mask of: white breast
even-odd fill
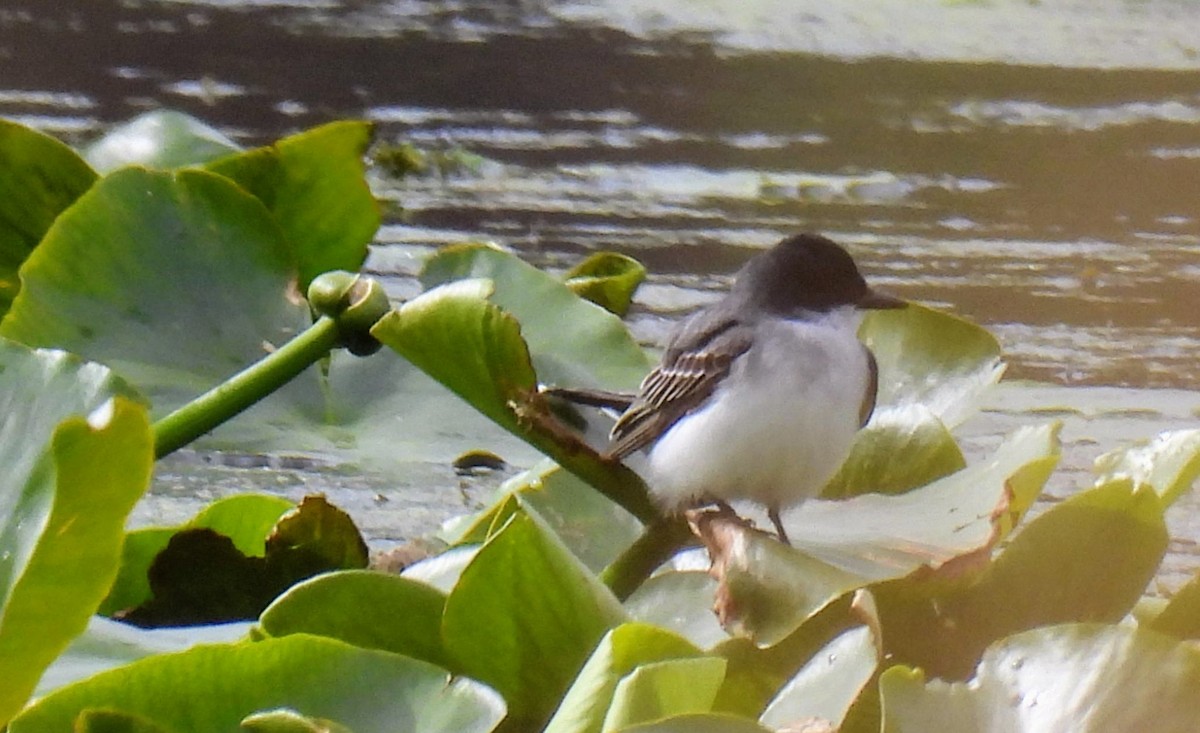
[[[702,408],[681,419],[650,448],[645,476],[654,496],[668,509],[678,509],[705,499],[750,499],[767,505],[788,506],[815,495],[834,475],[846,457],[859,424],[862,401],[869,380],[867,355],[855,335],[859,314],[848,308],[836,310],[818,321],[768,321],[757,327],[754,346],[736,361],[730,373]]]

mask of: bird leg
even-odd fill
[[[792,546],[781,519],[779,506],[768,506],[768,516],[773,524],[779,539],[785,545]]]

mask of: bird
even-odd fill
[[[903,308],[905,301],[869,287],[847,250],[821,234],[803,233],[789,237],[751,258],[737,273],[728,294],[679,323],[669,337],[660,361],[644,378],[634,399],[613,425],[603,457],[619,461],[644,452],[643,474],[652,497],[668,514],[712,503],[730,512],[729,500],[751,500],[764,506],[781,542],[791,544],[780,516],[782,510],[817,495],[846,460],[857,431],[866,424],[874,410],[878,388],[878,367],[874,355],[856,336],[864,310]]]

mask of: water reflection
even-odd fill
[[[749,253],[798,228],[822,230],[850,245],[871,277],[905,296],[945,305],[986,324],[1002,338],[1014,364],[1009,374],[1068,383],[1190,387],[1198,382],[1200,231],[1195,212],[1200,193],[1200,77],[1178,69],[1196,67],[1197,20],[1173,3],[1099,1],[1083,11],[947,3],[932,9],[883,1],[850,7],[790,0],[716,3],[424,2],[417,0],[179,0],[115,4],[78,1],[0,10],[0,115],[79,141],[148,107],[167,105],[190,111],[250,144],[337,117],[364,116],[377,122],[382,140],[465,147],[487,159],[474,173],[416,179],[397,187],[379,175],[376,190],[405,211],[384,228],[371,266],[390,278],[394,294],[411,290],[412,254],[438,242],[483,235],[501,239],[545,266],[565,266],[590,249],[613,248],[643,258],[654,274],[631,321],[641,339],[657,341],[669,319],[701,303]]]

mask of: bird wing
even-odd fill
[[[733,321],[707,324],[703,320],[688,324],[672,342],[664,356],[661,364],[648,374],[641,384],[637,398],[613,427],[606,456],[613,459],[621,459],[651,444],[683,416],[700,407],[715,389],[719,380],[727,374],[736,358],[749,350],[753,327]]]

